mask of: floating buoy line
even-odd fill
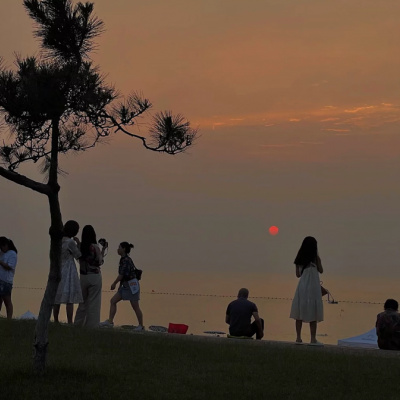
[[[141,294],[157,295],[172,296],[180,296],[203,297],[226,298],[236,298],[236,295],[211,294],[189,293],[170,292],[142,291]],[[336,301],[332,298],[328,297],[327,303],[332,304],[344,303],[353,304],[368,304],[375,305],[384,304],[384,302],[367,301],[355,300],[344,300]],[[292,301],[294,298],[285,297],[259,296],[251,296],[251,299],[274,300]],[[40,290],[44,291],[46,288],[38,287],[14,286],[13,289],[34,290]],[[108,290],[102,290],[103,293],[114,293],[114,291]]]

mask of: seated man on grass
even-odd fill
[[[398,302],[393,299],[387,299],[384,305],[384,311],[377,315],[376,327],[376,331],[378,338],[378,348],[386,350],[400,350],[400,315],[398,312]]]
[[[249,290],[245,288],[239,289],[239,291],[237,300],[232,301],[227,307],[226,316],[226,323],[229,324],[229,332],[231,336],[241,337],[242,336],[250,338],[256,334],[256,339],[261,339],[264,335],[264,321],[259,316],[256,304],[248,300]],[[251,317],[255,318],[253,322],[251,322]]]

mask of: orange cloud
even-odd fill
[[[357,113],[361,111],[369,110],[374,109],[377,107],[372,105],[371,106],[357,107],[352,109],[344,110],[345,113]]]
[[[331,128],[328,128],[324,129],[320,129],[324,131],[339,132],[351,132],[351,130],[347,129],[339,129]]]
[[[329,117],[331,118],[326,118],[319,121],[321,122],[329,122],[338,120],[341,118],[335,117]]]

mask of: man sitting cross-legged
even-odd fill
[[[264,320],[259,317],[256,304],[248,300],[249,290],[245,288],[241,288],[238,293],[238,298],[230,303],[227,308],[225,321],[229,326],[229,332],[231,336],[243,336],[252,337],[256,333],[256,339],[261,339],[264,335]],[[253,323],[251,321],[251,317],[255,317]]]

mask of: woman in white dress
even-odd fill
[[[73,313],[74,305],[83,302],[80,280],[76,268],[75,259],[78,259],[81,255],[79,248],[80,244],[79,240],[76,236],[79,230],[79,225],[76,221],[70,220],[65,223],[63,230],[61,265],[61,280],[58,287],[53,310],[54,321],[58,323],[59,319],[58,318],[61,304],[66,304],[67,320],[69,324],[73,324]]]
[[[309,236],[304,239],[294,262],[296,266],[296,276],[300,278],[292,304],[290,318],[296,319],[296,335],[297,333],[296,343],[302,343],[301,332],[303,322],[310,323],[310,328],[311,338],[310,345],[324,345],[316,340],[317,323],[323,321],[323,306],[319,273],[323,272],[321,260],[318,254],[317,242],[314,237]]]

